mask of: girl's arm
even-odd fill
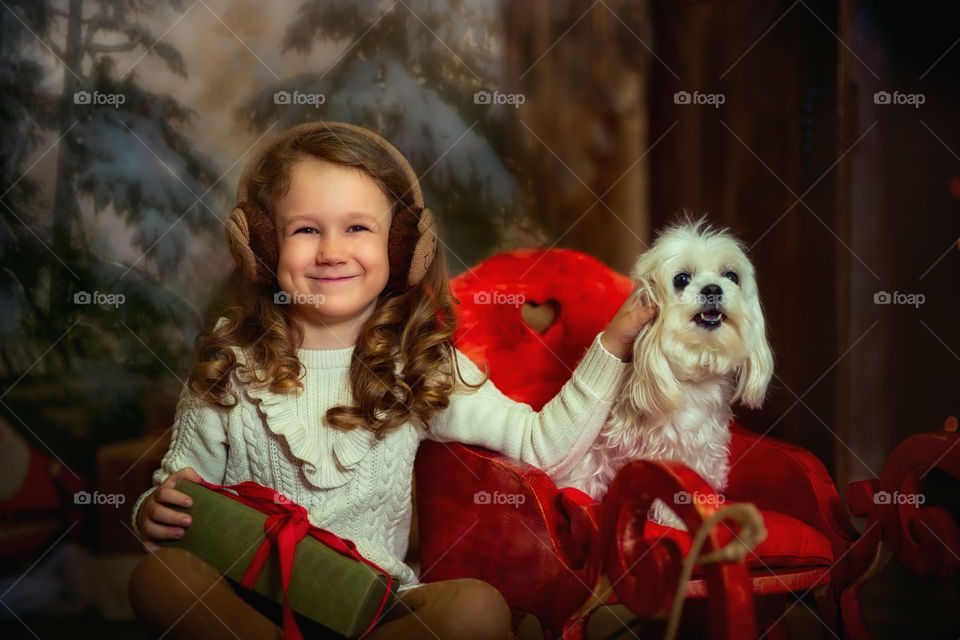
[[[132,510],[132,520],[134,531],[142,537],[138,524],[138,513],[143,503],[157,487],[173,474],[187,467],[194,469],[203,480],[218,484],[223,484],[227,459],[226,411],[215,409],[196,397],[185,385],[179,399],[174,420],[171,443],[158,469],[153,474],[153,486],[139,497]]]
[[[529,405],[509,399],[489,379],[475,392],[457,392],[450,396],[450,405],[432,421],[426,437],[440,441],[456,441],[485,447],[538,467],[553,476],[561,476],[576,465],[595,440],[609,413],[619,381],[630,365],[606,350],[601,341],[602,333],[597,336],[561,391],[537,413]],[[474,384],[482,379],[482,373],[469,358],[457,350],[456,354],[461,372],[465,380]]]

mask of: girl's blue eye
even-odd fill
[[[302,227],[295,230],[293,234],[297,234],[303,232],[310,232],[310,234],[319,233],[315,228],[311,227]],[[347,231],[364,231],[369,229],[362,225],[357,224],[347,227]]]

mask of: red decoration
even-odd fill
[[[451,281],[452,294],[461,302],[457,308],[458,328],[455,338],[458,348],[480,367],[489,366],[492,382],[509,396],[538,410],[559,391],[595,337],[606,325],[632,290],[632,280],[613,271],[591,256],[570,250],[516,250],[495,255]],[[542,333],[531,327],[521,316],[524,304],[550,309],[546,315],[553,315],[553,323]]]
[[[0,548],[0,558],[7,560],[28,560],[36,558],[67,531],[69,540],[82,540],[93,519],[95,505],[91,503],[92,490],[88,479],[76,475],[39,447],[23,445],[24,452],[28,457],[27,468],[21,477],[14,476],[15,468],[11,467],[0,470],[4,487],[10,494],[0,500],[0,539],[4,540]],[[0,420],[0,447],[14,446],[5,439],[21,438],[7,425]]]
[[[960,527],[948,507],[932,503],[926,493],[925,484],[931,471],[936,470],[960,481],[960,433],[956,433],[956,418],[947,420],[942,431],[911,436],[898,445],[887,460],[880,478],[876,480],[866,480],[851,484],[847,490],[847,497],[853,513],[868,517],[867,528],[879,524],[886,542],[902,565],[915,575],[926,578],[937,578],[955,575],[960,569]]]

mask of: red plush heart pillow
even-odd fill
[[[458,348],[480,366],[489,366],[493,383],[505,394],[538,410],[555,395],[567,380],[597,333],[603,330],[632,290],[632,281],[589,255],[565,249],[528,249],[499,253],[450,281],[454,296],[459,299],[458,316],[459,324],[455,339]]]

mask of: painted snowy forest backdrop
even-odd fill
[[[227,4],[106,0],[8,0],[0,16],[0,352],[3,414],[15,429],[78,470],[88,471],[97,445],[132,435],[152,422],[166,422],[190,363],[192,344],[213,296],[233,266],[223,242],[223,226],[247,153],[257,142],[300,122],[322,119],[351,121],[379,131],[407,154],[423,180],[428,201],[441,218],[452,273],[457,273],[505,244],[519,244],[537,235],[537,227],[521,217],[521,180],[512,170],[504,145],[503,108],[474,103],[475,91],[496,87],[499,64],[495,2],[434,3],[429,0],[406,0],[387,12],[379,0],[271,3],[269,12],[254,1]],[[274,99],[278,92],[318,96],[310,104]]]

